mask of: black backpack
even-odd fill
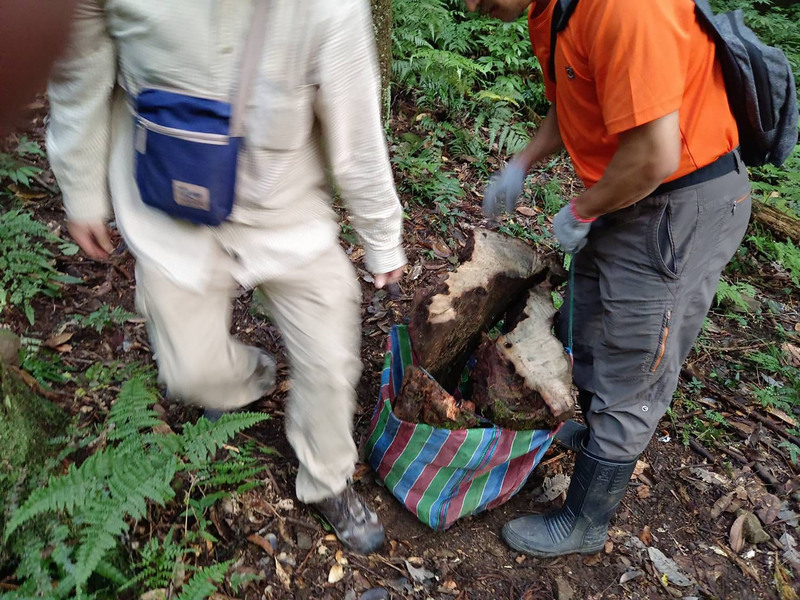
[[[715,15],[707,0],[695,0],[696,10],[700,23],[706,27],[714,38],[724,77],[729,103],[738,127],[742,157],[747,165],[758,166],[768,163],[780,166],[792,152],[798,140],[798,118],[797,95],[792,67],[782,50],[763,44],[745,24],[741,10]],[[565,29],[577,5],[579,0],[557,0],[552,20],[549,71],[551,79],[555,81],[554,53],[558,33]]]

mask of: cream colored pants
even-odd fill
[[[292,384],[285,413],[287,437],[300,461],[296,489],[298,499],[309,504],[341,493],[353,472],[358,453],[352,435],[355,389],[361,370],[359,355],[360,333],[360,288],[351,262],[337,245],[302,268],[261,284],[273,319],[281,331],[289,358]],[[136,262],[137,306],[146,319],[160,378],[171,396],[209,408],[230,410],[244,406],[262,396],[270,384],[258,367],[265,357],[262,351],[237,341],[231,334],[232,302],[237,286],[231,274],[232,258],[220,248],[215,257],[210,287],[201,294],[180,287],[164,276],[152,265]]]

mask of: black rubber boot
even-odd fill
[[[585,441],[588,436],[588,428],[582,424],[570,419],[564,423],[554,437],[554,439],[562,448],[576,452],[580,451],[583,446]]]
[[[565,503],[561,508],[551,513],[521,517],[506,524],[502,531],[503,538],[513,549],[537,557],[553,557],[571,553],[593,554],[602,550],[606,540],[609,523],[624,495],[637,461],[619,462],[599,458],[588,453],[584,447],[578,456]]]
[[[569,420],[564,423],[554,439],[561,447],[578,453],[583,446],[588,436],[588,427],[573,420]],[[594,394],[582,389],[578,389],[578,401],[585,420],[588,413],[593,395]]]

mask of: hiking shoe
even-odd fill
[[[602,550],[606,541],[609,523],[624,495],[637,461],[613,461],[594,456],[584,449],[578,455],[565,502],[561,508],[549,513],[524,516],[507,523],[502,530],[502,537],[512,549],[534,556],[543,558],[575,553],[592,554]]]
[[[376,514],[358,494],[353,490],[352,486],[348,486],[343,492],[335,496],[310,505],[330,524],[338,538],[347,548],[358,553],[367,554],[375,551],[383,545],[385,540],[384,530]]]

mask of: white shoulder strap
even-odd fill
[[[243,54],[238,89],[234,91],[233,97],[230,133],[230,137],[241,137],[243,133],[243,124],[245,111],[250,89],[261,59],[265,35],[268,0],[255,0],[255,7]]]

